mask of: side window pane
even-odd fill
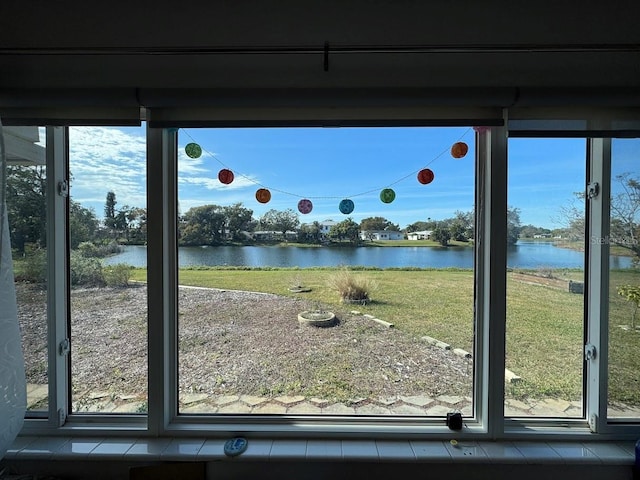
[[[70,254],[71,376],[73,413],[145,413],[147,409],[147,300],[145,284],[139,281],[146,279],[146,258],[144,252],[140,261],[135,254],[143,251],[146,240],[146,143],[144,127],[72,127],[69,132],[71,185],[69,212]]]
[[[638,367],[640,354],[640,319],[637,311],[640,304],[640,273],[638,266],[640,247],[640,139],[613,139],[612,143],[611,218],[610,238],[602,240],[608,243],[611,253],[610,275],[609,320],[608,417],[613,418],[633,418],[637,420],[640,416],[640,371]]]
[[[48,401],[47,304],[47,288],[46,283],[47,261],[46,238],[46,160],[45,156],[46,138],[44,127],[31,126],[27,127],[4,127],[5,143],[7,151],[7,194],[6,198],[14,266],[18,315],[22,337],[22,347],[25,360],[27,387],[27,414],[48,410]]]
[[[506,360],[505,417],[583,417],[583,357],[584,317],[583,296],[584,274],[584,223],[585,207],[582,193],[585,188],[586,143],[584,139],[511,139],[508,143],[508,226]]]
[[[474,131],[470,128],[312,128],[228,129],[179,130],[179,223],[179,410],[181,414],[406,415],[441,417],[458,410],[467,416],[473,414],[474,274],[474,205],[475,159]]]

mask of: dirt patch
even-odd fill
[[[512,279],[525,283],[540,285],[556,288],[566,291],[570,290],[569,289],[569,281],[555,278],[543,277],[538,275],[514,272],[512,272],[511,275]]]
[[[212,395],[299,395],[339,400],[410,395],[470,395],[472,380],[472,363],[399,330],[386,328],[364,317],[333,309],[339,322],[331,328],[318,328],[300,325],[297,319],[298,312],[318,307],[307,300],[260,293],[191,288],[179,288],[179,387],[181,393],[204,393]],[[118,395],[140,395],[147,390],[147,302],[146,287],[141,285],[127,288],[74,289],[71,293],[72,387],[76,398],[103,392]],[[29,383],[46,383],[46,292],[37,286],[21,284],[16,287],[19,299],[19,316]]]

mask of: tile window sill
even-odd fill
[[[148,461],[340,461],[388,462],[515,464],[570,464],[632,466],[634,462],[634,442],[538,442],[526,441],[516,442],[460,441],[456,446],[447,441],[344,440],[325,440],[249,439],[248,449],[239,457],[226,457],[223,450],[225,439],[184,438],[95,438],[25,436],[17,439],[7,452],[4,459],[10,461],[87,461],[118,460],[127,462]]]

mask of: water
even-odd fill
[[[322,247],[317,248],[264,246],[220,246],[216,247],[179,247],[179,266],[217,266],[221,265],[263,267],[308,267],[345,265],[356,266],[371,266],[383,268],[397,267],[444,268],[448,267],[473,268],[473,249],[462,247],[342,247],[338,248]],[[507,254],[508,267],[533,269],[540,268],[584,268],[584,257],[582,252],[556,247],[550,242],[518,242],[517,245],[509,247]],[[146,266],[146,246],[125,246],[123,253],[105,259],[106,264],[125,263],[138,267]],[[615,269],[630,268],[632,258],[611,256],[611,267]]]

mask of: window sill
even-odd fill
[[[564,464],[630,466],[634,464],[634,442],[522,441],[483,441],[461,440],[455,445],[448,441],[392,440],[357,440],[249,439],[248,448],[240,457],[226,457],[223,450],[225,439],[189,438],[146,438],[96,437],[90,438],[43,436],[20,436],[6,453],[4,460],[13,462],[40,461],[120,461],[129,462],[152,461],[192,461],[217,462],[268,461],[272,462],[293,461],[369,462],[382,463],[408,462],[423,463],[466,463],[535,465]]]

